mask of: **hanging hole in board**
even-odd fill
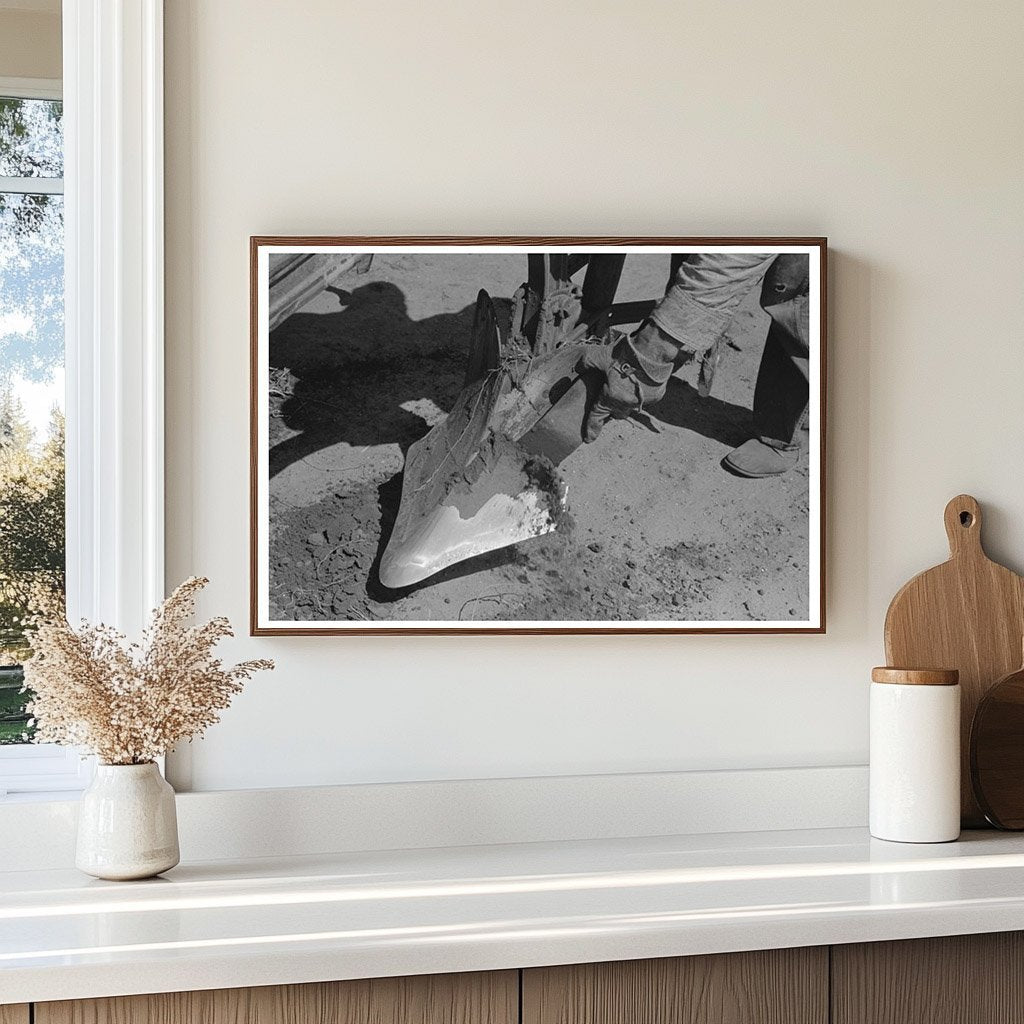
[[[959,520],[962,526],[966,528],[970,527],[973,522],[973,516],[970,512],[965,510],[960,512],[959,516]]]

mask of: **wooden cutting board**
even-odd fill
[[[888,665],[900,668],[958,668],[962,693],[961,730],[961,813],[964,827],[983,827],[986,821],[973,796],[970,777],[970,730],[977,705],[991,685],[1020,666],[1021,641],[1024,634],[1024,578],[987,558],[982,545],[982,513],[978,502],[970,495],[958,495],[947,504],[943,518],[950,548],[950,560],[914,576],[892,599],[885,620],[885,651]]]

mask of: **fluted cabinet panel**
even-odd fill
[[[515,971],[500,972],[442,975],[163,994],[35,1004],[35,1024],[518,1024],[518,977]]]
[[[832,1024],[983,1024],[1024,1024],[1024,933],[996,933],[834,946],[832,950]]]
[[[762,951],[534,969],[523,972],[523,1024],[828,1024],[828,949],[821,947]]]

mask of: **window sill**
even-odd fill
[[[94,757],[82,757],[76,750],[49,744],[0,745],[0,802],[27,802],[35,800],[75,799],[91,780],[94,767]]]
[[[0,787],[0,800],[4,805],[51,803],[76,801],[81,795],[81,790],[21,792],[7,792]]]

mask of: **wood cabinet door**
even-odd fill
[[[542,968],[523,971],[523,1024],[828,1024],[828,950],[818,947]]]
[[[35,1024],[518,1024],[518,971],[443,975],[163,994],[35,1004]]]
[[[30,1018],[29,1007],[25,1004],[19,1004],[17,1005],[0,1005],[0,1024],[29,1024]]]
[[[996,933],[988,934],[834,946],[832,950],[832,1002],[833,1024],[977,1024],[1024,1024],[1024,933]]]

